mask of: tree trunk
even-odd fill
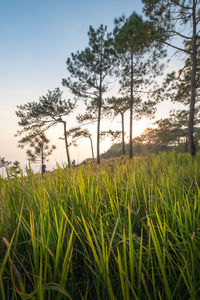
[[[196,149],[194,141],[194,114],[195,110],[196,90],[196,74],[197,54],[197,41],[196,24],[197,20],[196,19],[196,0],[193,0],[192,20],[193,24],[193,28],[192,47],[192,65],[191,84],[191,99],[190,103],[189,122],[188,135],[189,139],[190,153],[193,157],[194,156],[196,155]]]
[[[185,151],[187,154],[188,150],[188,140],[186,136],[185,145]]]
[[[101,114],[102,98],[102,74],[100,74],[100,78],[99,93],[98,110],[98,114],[97,131],[97,162],[99,165],[100,161],[100,128]]]
[[[100,161],[100,124],[101,110],[101,106],[99,106],[98,111],[98,115],[97,130],[97,162],[99,165]]]
[[[94,161],[94,154],[93,145],[92,138],[89,136],[91,146],[92,158]]]
[[[132,138],[132,130],[133,114],[133,99],[134,101],[133,96],[133,55],[131,52],[131,85],[130,89],[131,87],[130,94],[130,129],[129,150],[129,157],[131,158],[133,157],[133,153]]]
[[[125,114],[121,113],[122,127],[122,154],[125,155],[125,148],[124,133],[124,115]]]
[[[42,142],[41,149],[41,166],[42,176],[43,178],[44,170],[44,166],[43,168],[44,164],[44,153],[43,148],[43,144]]]
[[[72,166],[71,165],[70,156],[69,151],[69,147],[67,137],[66,122],[67,121],[62,121],[64,126],[64,135],[65,145],[67,157],[68,163],[68,167]]]

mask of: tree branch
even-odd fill
[[[171,2],[172,2],[180,7],[184,9],[188,9],[192,10],[193,7],[185,6],[182,4],[181,4],[176,0],[171,0]]]
[[[182,34],[173,30],[169,31],[166,32],[171,33],[172,33],[177,35],[181,37],[186,39],[190,39],[191,41],[192,37],[189,37]]]
[[[95,123],[96,121],[97,123],[97,118],[96,120],[86,123],[83,124],[82,122],[81,126],[84,126]],[[81,122],[80,121],[80,123],[81,123]]]
[[[188,54],[192,54],[193,53],[184,49],[171,44],[167,42],[162,42],[165,44],[179,51],[184,52]]]

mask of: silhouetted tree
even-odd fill
[[[67,68],[70,73],[71,77],[63,80],[63,85],[69,88],[73,94],[83,99],[86,105],[86,114],[82,118],[82,120],[88,120],[97,121],[97,163],[100,163],[100,133],[101,113],[103,102],[103,96],[107,89],[107,85],[106,78],[113,73],[112,72],[115,62],[115,52],[113,46],[113,41],[111,33],[107,33],[107,26],[100,25],[96,31],[91,25],[88,32],[89,40],[89,45],[83,51],[71,54],[71,58],[66,59]]]
[[[124,116],[127,110],[129,109],[130,105],[129,100],[131,99],[128,97],[122,97],[118,98],[114,97],[110,97],[112,98],[107,98],[104,107],[104,111],[110,118],[110,116],[115,117],[119,115],[120,115],[121,119],[121,123],[122,129],[121,131],[113,131],[111,135],[116,139],[120,135],[122,138],[122,154],[125,155],[125,137],[124,120]]]
[[[76,103],[69,100],[62,99],[62,93],[58,87],[52,91],[48,91],[48,93],[44,96],[40,97],[38,102],[33,101],[23,105],[17,106],[18,110],[16,112],[17,117],[21,120],[17,123],[22,129],[17,132],[16,136],[21,136],[23,137],[19,140],[19,144],[23,144],[28,139],[36,137],[38,132],[44,132],[50,128],[58,124],[63,124],[63,126],[66,154],[67,154],[68,166],[70,166],[70,158],[68,141],[67,132],[67,125],[66,120],[63,118],[67,116],[74,110],[75,104]]]
[[[186,61],[184,66],[178,71],[174,71],[168,74],[167,75],[165,80],[163,84],[163,98],[170,100],[174,103],[182,104],[184,108],[178,110],[178,114],[177,118],[182,122],[183,120],[184,125],[188,127],[188,120],[190,112],[191,90],[191,76],[192,62],[190,56]],[[198,124],[200,119],[200,51],[197,56],[198,60],[197,69],[196,79],[197,77],[196,92],[196,99],[194,115],[194,124],[195,128]]]
[[[133,135],[133,129],[132,125],[134,112],[140,112],[144,114],[152,113],[155,108],[155,104],[152,100],[148,100],[140,96],[142,89],[146,91],[146,86],[151,84],[154,77],[159,74],[162,69],[158,62],[160,57],[164,54],[159,47],[155,48],[156,45],[151,37],[151,27],[149,22],[143,21],[143,18],[134,13],[128,18],[122,17],[115,20],[114,36],[115,38],[115,47],[119,57],[118,73],[121,78],[120,82],[121,86],[120,90],[122,94],[129,97],[130,123],[129,146],[130,159],[133,155],[132,143]],[[155,50],[159,49],[159,51]]]
[[[34,163],[40,163],[41,165],[41,169],[42,175],[45,173],[46,167],[45,163],[47,158],[47,157],[51,155],[54,149],[56,149],[56,146],[54,145],[49,146],[50,142],[50,141],[43,132],[38,132],[35,136],[35,137],[30,139],[29,142],[27,139],[27,143],[29,146],[30,147],[26,152],[29,161],[30,161]]]
[[[88,129],[83,129],[80,127],[74,127],[76,128],[72,128],[68,131],[68,135],[72,137],[71,145],[76,145],[77,141],[82,138],[87,138],[91,141],[90,142],[92,157],[93,161],[94,159],[94,152],[93,145],[92,136]]]
[[[191,56],[190,88],[190,105],[189,114],[188,133],[190,148],[190,152],[193,157],[196,153],[194,138],[194,125],[195,111],[196,99],[197,77],[197,51],[199,46],[200,36],[200,2],[196,0],[141,0],[144,4],[144,9],[145,13],[149,18],[155,29],[155,32],[157,32],[154,37],[159,41],[166,45],[167,45],[190,56]],[[179,37],[179,42],[176,44],[174,44],[175,41],[174,36],[175,38]],[[180,37],[183,43],[183,47],[180,46]]]
[[[168,146],[183,150],[187,152],[188,139],[187,130],[187,120],[188,113],[186,113],[182,110],[178,111],[172,112],[169,118],[161,119],[153,123],[154,127],[148,128],[139,136],[140,140],[144,144],[162,145],[168,147]],[[197,146],[200,139],[199,132],[200,134],[200,128],[195,126],[194,131],[195,142]]]

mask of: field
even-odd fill
[[[8,180],[0,179],[0,299],[106,299],[199,299],[200,295],[200,154],[194,160],[187,154],[172,152],[146,157],[136,158],[131,161],[127,158],[105,161],[101,166],[85,165],[72,169],[58,168],[53,174],[47,174],[42,178],[31,173],[27,177],[17,176]]]

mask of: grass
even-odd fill
[[[103,162],[102,166],[87,165],[72,169],[59,168],[52,174],[47,174],[44,178],[36,176],[31,172],[25,177],[17,175],[7,180],[0,179],[0,299],[115,299],[199,299],[200,295],[200,180],[200,154],[193,160],[190,155],[171,152],[131,160],[124,158]]]

